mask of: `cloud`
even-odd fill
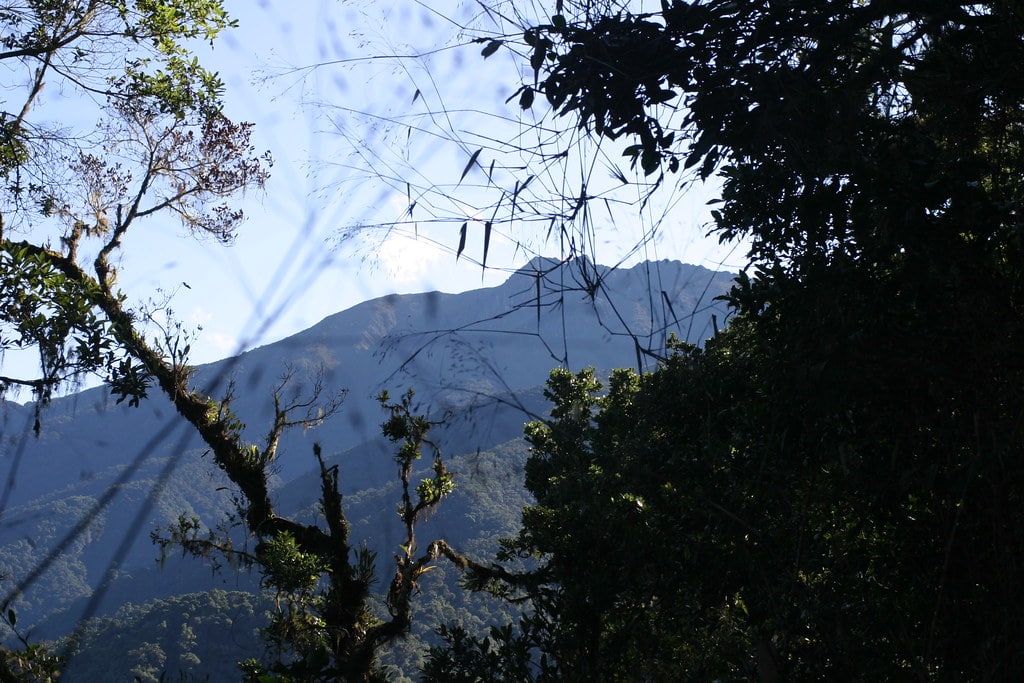
[[[388,279],[397,284],[411,284],[424,281],[431,274],[435,272],[444,254],[434,245],[428,241],[416,239],[415,235],[408,235],[404,233],[392,232],[377,247],[376,256],[386,272]]]
[[[239,339],[235,336],[216,331],[212,331],[204,336],[206,342],[224,355],[233,354],[239,352]]]
[[[372,255],[372,260],[382,268],[387,279],[395,285],[410,285],[422,283],[438,271],[439,263],[445,255],[428,233],[431,226],[427,223],[417,227],[409,223],[397,223],[374,230],[368,230],[360,233],[366,251]],[[388,213],[392,212],[402,220],[408,221],[411,216],[405,195],[391,194],[387,201]]]

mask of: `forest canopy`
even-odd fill
[[[682,345],[651,375],[616,374],[605,392],[592,374],[554,373],[549,384],[553,420],[526,428],[533,450],[525,481],[538,502],[524,512],[522,529],[505,553],[545,559],[530,581],[478,586],[532,600],[533,614],[480,642],[454,630],[427,668],[435,681],[456,675],[482,681],[504,667],[534,681],[606,675],[640,679],[672,674],[694,679],[989,680],[1020,675],[1022,530],[1024,343],[1024,11],[1017,2],[666,2],[659,11],[635,14],[627,3],[556,3],[550,19],[507,39],[529,59],[531,76],[518,93],[522,108],[550,107],[593,137],[626,140],[625,155],[645,173],[672,184],[692,174],[722,183],[710,230],[724,240],[747,239],[749,260],[727,299],[735,312],[729,325],[702,350]]]
[[[314,449],[321,489],[317,523],[280,516],[268,476],[285,428],[315,426],[339,406],[319,380],[308,397],[277,389],[266,441],[250,443],[227,395],[212,398],[191,385],[187,338],[171,325],[151,339],[151,310],[134,304],[117,288],[117,265],[128,229],[158,214],[172,215],[197,234],[230,241],[242,217],[232,198],[266,181],[269,162],[249,145],[249,127],[222,114],[220,80],[190,55],[188,41],[212,39],[231,24],[220,1],[26,2],[0,11],[3,59],[19,99],[0,118],[0,351],[31,349],[40,357],[37,377],[0,376],[0,389],[28,387],[42,405],[61,386],[84,374],[99,374],[118,398],[136,404],[157,388],[201,437],[237,491],[236,519],[254,539],[252,551],[226,547],[186,517],[168,541],[200,555],[219,551],[261,566],[281,605],[272,634],[287,656],[269,666],[252,661],[251,676],[360,680],[376,674],[376,651],[409,631],[418,579],[444,558],[467,573],[466,584],[524,609],[517,623],[496,624],[485,637],[448,627],[424,668],[429,680],[713,679],[960,680],[1014,679],[1024,670],[1023,638],[1024,494],[1024,11],[1019,1],[664,0],[656,12],[633,13],[630,3],[555,3],[549,20],[481,39],[483,59],[506,47],[521,52],[529,73],[513,99],[523,109],[550,107],[573,130],[625,143],[625,158],[660,187],[696,179],[720,182],[711,232],[750,245],[747,263],[727,298],[733,318],[703,349],[675,342],[651,374],[554,371],[548,384],[551,418],[528,424],[525,483],[536,502],[524,509],[521,528],[490,563],[472,562],[439,539],[416,546],[415,528],[452,490],[454,482],[410,393],[380,397],[399,472],[404,541],[378,614],[370,609],[375,557],[353,546],[339,488],[340,469]],[[56,80],[96,105],[93,125],[68,135],[38,100],[46,80]],[[411,484],[413,466],[427,452],[434,475]],[[585,187],[561,220],[584,220]],[[5,666],[23,661],[5,651]]]

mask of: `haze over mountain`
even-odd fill
[[[343,408],[316,431],[286,433],[277,463],[279,509],[290,515],[311,507],[318,491],[311,446],[314,439],[339,463],[346,505],[364,506],[355,518],[360,532],[386,548],[396,530],[383,529],[377,511],[391,524],[394,466],[388,446],[378,433],[382,415],[374,397],[384,388],[396,395],[411,386],[432,417],[447,417],[436,436],[449,457],[482,452],[521,436],[523,421],[546,413],[541,388],[551,368],[562,364],[572,369],[650,366],[670,334],[698,344],[726,321],[724,305],[713,300],[727,289],[733,276],[675,262],[649,262],[627,269],[611,269],[580,260],[565,263],[537,258],[499,286],[457,294],[429,293],[378,298],[333,315],[302,333],[196,370],[194,382],[218,398],[233,384],[233,408],[247,425],[247,436],[257,442],[266,434],[273,412],[272,392],[287,371],[293,379],[283,393],[308,391],[319,369],[326,389],[347,389]],[[15,603],[23,623],[41,623],[48,637],[68,631],[81,616],[113,612],[124,600],[138,602],[216,587],[253,589],[253,579],[213,578],[201,562],[187,558],[156,575],[150,532],[183,514],[196,515],[212,526],[231,508],[231,488],[203,454],[204,446],[156,389],[136,408],[116,404],[104,388],[97,388],[54,400],[42,413],[39,437],[32,435],[36,407],[8,402],[0,406],[0,568],[4,595],[35,572],[40,574]],[[511,530],[476,528],[487,524],[485,513],[474,516],[473,487],[465,487],[434,523],[436,532],[460,541]],[[463,477],[502,468],[502,455],[489,459],[459,461]],[[504,472],[495,486],[521,492],[521,479]]]
[[[293,369],[298,390],[308,387],[310,376],[323,367],[325,387],[348,390],[343,409],[313,435],[330,451],[342,451],[378,437],[381,412],[374,398],[381,389],[400,391],[412,386],[421,398],[437,406],[479,403],[544,383],[551,368],[563,364],[575,370],[591,364],[599,369],[637,365],[638,349],[661,350],[669,333],[697,344],[712,333],[711,315],[724,322],[724,307],[713,300],[729,286],[732,275],[672,262],[647,263],[617,271],[578,260],[562,266],[553,260],[536,259],[499,286],[457,294],[431,293],[381,297],[330,316],[306,331],[235,357],[197,368],[194,381],[214,397],[222,396],[230,381],[236,384],[233,408],[250,428],[248,437],[258,440],[265,434],[272,407],[271,393],[288,367]],[[44,411],[39,438],[32,438],[33,406],[8,402],[0,406],[0,473],[6,506],[16,505],[98,476],[110,466],[122,465],[142,451],[154,456],[203,446],[196,435],[175,415],[172,406],[155,388],[138,409],[116,404],[102,387],[54,400]],[[311,467],[308,445],[312,438],[293,433],[282,447],[281,476],[287,480]],[[646,355],[639,360],[649,366],[654,360]]]

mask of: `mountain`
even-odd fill
[[[724,319],[723,307],[712,300],[729,286],[732,276],[674,262],[645,263],[629,269],[613,270],[579,261],[564,264],[537,258],[501,285],[458,294],[430,293],[381,297],[332,315],[306,331],[233,358],[197,368],[194,381],[214,397],[222,396],[230,380],[236,384],[232,407],[250,427],[248,436],[257,441],[265,434],[272,405],[271,393],[288,367],[295,369],[298,388],[308,387],[309,375],[322,365],[325,386],[348,389],[344,409],[315,433],[315,438],[332,451],[340,452],[377,438],[381,412],[373,397],[384,387],[399,392],[412,385],[424,400],[439,406],[477,404],[544,383],[550,368],[563,364],[575,370],[591,364],[600,369],[637,365],[637,345],[661,349],[669,332],[694,343],[712,334],[711,315]],[[139,409],[116,404],[102,387],[53,401],[44,413],[39,438],[32,437],[33,406],[4,403],[0,415],[0,509],[28,502],[68,486],[100,478],[109,467],[120,467],[135,457],[154,457],[203,447],[200,441],[176,414],[170,403],[155,390]],[[281,477],[287,480],[311,467],[310,435],[293,433],[282,444]],[[585,289],[598,279],[603,284],[593,298]],[[496,440],[484,432],[479,437],[496,444]]]
[[[232,407],[247,425],[247,436],[257,442],[266,434],[273,412],[272,392],[287,372],[293,379],[282,393],[309,391],[319,371],[326,389],[347,389],[343,408],[313,432],[285,434],[275,466],[278,506],[286,514],[313,513],[318,485],[312,452],[314,438],[340,467],[342,487],[357,530],[387,558],[393,545],[394,466],[389,445],[378,435],[382,414],[374,398],[384,388],[395,394],[413,386],[424,410],[446,422],[435,434],[461,476],[456,495],[431,522],[431,532],[469,545],[510,531],[508,520],[524,502],[519,471],[526,450],[509,444],[521,437],[523,421],[546,413],[542,387],[551,367],[650,367],[670,334],[698,344],[726,319],[724,307],[714,300],[730,286],[733,275],[668,261],[649,262],[627,269],[611,269],[582,260],[535,259],[499,286],[457,294],[433,293],[382,297],[347,309],[294,336],[197,369],[193,381],[217,398],[232,390]],[[81,617],[115,613],[126,602],[137,604],[210,589],[254,590],[255,579],[214,574],[192,559],[170,561],[174,569],[156,570],[150,531],[187,513],[214,525],[231,509],[231,488],[204,454],[205,449],[168,401],[154,391],[137,409],[117,404],[99,387],[55,400],[42,411],[40,435],[34,436],[35,405],[0,404],[0,572],[3,595],[30,576],[33,584],[14,602],[21,624],[37,624],[41,635],[53,638],[71,630]]]

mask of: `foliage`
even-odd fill
[[[536,83],[524,86],[523,106],[537,106],[529,90],[596,136],[629,139],[625,154],[660,181],[689,172],[723,183],[712,229],[723,239],[748,239],[749,265],[728,296],[735,313],[731,325],[702,351],[683,346],[651,375],[615,374],[604,397],[591,374],[554,373],[549,386],[553,419],[527,428],[534,454],[527,468],[527,486],[537,499],[504,555],[540,556],[540,570],[498,582],[506,596],[529,598],[534,619],[500,639],[503,647],[524,641],[534,655],[530,677],[657,679],[674,670],[696,679],[987,680],[1020,676],[1021,593],[1024,420],[1021,415],[1024,269],[1021,211],[1024,186],[1024,18],[1017,2],[664,2],[659,12],[634,16],[624,5],[577,5],[524,32]],[[496,652],[450,633],[450,649],[434,652],[433,663],[478,679],[496,675],[474,652]]]
[[[399,445],[396,458],[399,464],[402,496],[398,511],[405,532],[399,553],[395,557],[395,573],[384,599],[388,617],[377,616],[371,588],[377,579],[375,572],[376,553],[365,547],[355,547],[350,537],[351,525],[344,512],[338,485],[338,465],[326,465],[318,443],[313,447],[320,466],[320,512],[327,524],[327,531],[274,516],[279,528],[261,534],[252,556],[202,529],[199,523],[183,518],[167,539],[154,538],[165,546],[177,544],[193,554],[204,556],[217,552],[260,567],[263,586],[273,593],[276,608],[264,633],[272,650],[269,665],[250,658],[240,665],[248,680],[306,681],[323,680],[367,680],[380,678],[376,658],[379,650],[409,632],[413,597],[418,590],[418,579],[432,569],[443,548],[454,555],[443,541],[434,541],[424,553],[418,554],[415,536],[416,525],[454,489],[453,479],[445,468],[440,452],[427,435],[433,423],[415,412],[411,390],[393,404],[385,391],[378,398],[389,417],[382,427],[386,436]],[[419,460],[424,445],[434,450],[433,476],[423,479],[415,489],[417,500],[414,504],[410,490],[414,462]],[[264,470],[273,458],[256,450],[252,456]],[[278,426],[288,425],[286,410],[278,403]],[[272,431],[267,442],[276,444],[280,433]],[[245,502],[240,502],[239,514],[247,513]]]
[[[192,56],[187,41],[213,38],[231,24],[219,0],[28,2],[5,5],[0,18],[5,31],[0,59],[10,64],[8,90],[25,94],[19,112],[2,114],[0,221],[0,356],[7,350],[36,350],[40,360],[38,377],[0,376],[0,390],[28,386],[35,393],[38,435],[40,411],[55,390],[86,374],[98,374],[120,400],[136,406],[155,386],[209,447],[213,461],[235,485],[236,519],[257,540],[253,553],[224,544],[183,515],[170,540],[203,557],[216,550],[260,565],[266,585],[278,593],[282,607],[270,633],[283,654],[277,672],[302,679],[362,680],[371,673],[377,648],[407,632],[415,581],[440,554],[436,548],[417,558],[412,529],[453,487],[438,454],[434,474],[417,487],[418,503],[411,502],[408,477],[430,424],[411,414],[411,394],[393,407],[389,430],[410,425],[404,434],[391,431],[404,459],[402,519],[409,533],[387,598],[389,619],[380,620],[370,614],[373,555],[351,548],[338,485],[338,467],[325,465],[317,445],[324,529],[277,515],[268,480],[285,429],[316,427],[337,410],[344,395],[325,396],[321,375],[314,379],[308,397],[284,392],[293,375],[288,370],[273,395],[274,413],[264,444],[247,443],[242,423],[232,410],[233,387],[218,399],[193,388],[187,336],[172,319],[161,323],[157,311],[135,306],[117,286],[117,266],[128,231],[160,214],[169,214],[196,235],[230,241],[243,215],[227,201],[247,188],[260,188],[268,176],[269,156],[256,156],[249,142],[250,125],[233,123],[221,112],[221,82]],[[43,106],[38,96],[46,79],[95,103],[93,124],[82,130],[58,131],[55,124],[79,122],[55,105]],[[163,666],[164,653],[156,646],[147,649],[146,675]],[[14,588],[8,598],[23,592],[41,573],[33,569]]]
[[[230,680],[238,680],[237,659],[259,649],[259,628],[266,623],[265,611],[268,607],[249,593],[213,591],[176,596],[145,605],[125,604],[112,615],[89,620],[79,625],[73,634],[58,644],[66,654],[69,663],[64,672],[66,680],[120,680],[163,681],[186,680]]]
[[[144,474],[117,497],[70,546],[66,547],[25,595],[14,600],[20,630],[52,652],[67,656],[62,680],[104,680],[137,676],[176,680],[180,671],[213,681],[239,679],[236,661],[255,658],[266,666],[275,661],[276,650],[264,633],[271,619],[286,616],[289,597],[267,584],[257,604],[259,574],[236,574],[243,566],[230,567],[225,560],[246,560],[239,552],[250,548],[237,529],[208,531],[201,521],[186,517],[185,535],[169,546],[162,569],[153,564],[153,549],[130,524],[142,514],[137,505],[157,482]],[[515,532],[524,498],[521,469],[528,453],[519,439],[494,450],[445,458],[446,467],[459,474],[459,485],[417,530],[417,536],[442,536],[461,551],[475,557],[490,557],[498,548],[497,535]],[[460,589],[458,569],[442,564],[417,578],[408,635],[378,650],[377,668],[391,680],[414,680],[429,646],[440,642],[432,632],[440,625],[455,622],[474,635],[516,615],[501,603]],[[73,488],[80,498],[65,497],[5,511],[8,541],[0,550],[0,569],[13,577],[23,577],[40,566],[46,556],[96,504],[94,497],[110,487],[110,477],[101,477]],[[401,496],[401,484],[397,476],[384,487],[346,494],[344,501],[353,548],[377,553],[376,582],[370,604],[378,618],[384,613],[384,592],[396,569],[390,558],[400,549],[403,526],[394,509]],[[199,452],[189,452],[163,490],[159,507],[141,527],[172,525],[182,509],[208,521],[231,509],[226,493],[213,491],[230,483],[220,477],[203,486],[210,473]],[[98,590],[85,579],[110,573],[110,552],[125,539],[138,536],[136,546]],[[190,535],[216,544],[202,561],[180,556],[181,542]],[[316,519],[319,512],[294,510],[285,493],[279,490],[280,508],[295,518]],[[422,458],[412,470],[409,487],[432,474],[430,458]],[[284,487],[309,500],[310,480],[297,480]],[[211,583],[232,591],[247,590],[251,594],[206,592]],[[149,460],[153,478],[166,464],[166,459]],[[336,454],[328,464],[351,462],[352,454]],[[54,414],[47,413],[45,437],[52,438]],[[194,641],[183,637],[183,622],[196,633]],[[74,648],[62,636],[74,629]],[[79,622],[83,614],[110,614]],[[224,567],[211,576],[218,559]],[[376,448],[365,456],[381,457]]]
[[[62,385],[88,373],[100,373],[122,399],[137,402],[153,382],[152,369],[125,346],[136,321],[145,320],[145,313],[128,309],[126,296],[116,290],[116,260],[128,228],[162,213],[172,214],[194,233],[230,240],[243,215],[225,201],[245,188],[260,187],[267,177],[268,157],[256,157],[249,143],[250,125],[232,123],[221,112],[222,83],[191,56],[187,42],[197,39],[212,40],[232,23],[219,1],[91,0],[87,2],[9,2],[0,14],[4,37],[0,57],[7,68],[6,86],[16,110],[0,112],[0,283],[0,350],[35,350],[39,356],[38,377],[0,376],[2,391],[26,386],[42,404]],[[62,95],[46,103],[39,96],[45,84]],[[186,352],[169,359],[181,372]],[[73,109],[62,97],[77,97]]]
[[[489,450],[444,459],[446,468],[459,474],[458,486],[429,517],[417,525],[416,538],[427,534],[442,537],[463,554],[473,557],[489,557],[499,548],[498,539],[519,529],[519,513],[527,498],[522,486],[522,467],[527,455],[526,445],[520,439]],[[441,644],[434,631],[443,624],[456,623],[474,635],[488,630],[491,624],[503,623],[519,611],[487,596],[460,589],[461,572],[457,566],[439,562],[416,579],[417,587],[410,614],[411,622],[407,635],[379,649],[378,670],[392,680],[399,675],[415,678],[430,645]],[[402,483],[398,477],[379,488],[361,489],[345,495],[345,509],[352,526],[349,537],[355,547],[365,548],[380,558],[389,558],[404,543],[405,533],[401,521],[395,513],[395,502],[402,498]],[[378,561],[375,576],[385,587],[394,575],[395,565]],[[430,476],[433,466],[422,462],[411,471],[410,484]],[[308,490],[308,483],[298,479],[285,487],[297,491]],[[352,461],[352,453],[339,455],[339,460]],[[381,613],[381,600],[375,600],[375,612]],[[451,438],[450,423],[446,423],[445,437]],[[311,510],[297,516],[313,514]]]
[[[793,6],[778,3],[664,2],[662,12],[634,16],[627,11],[582,13],[577,22],[558,14],[547,24],[528,28],[525,34],[539,91],[560,114],[573,114],[598,136],[633,138],[638,142],[625,150],[649,172],[695,167],[704,179],[719,171],[725,186],[714,229],[724,238],[751,237],[755,262],[766,266],[787,260],[799,268],[803,256],[856,258],[862,249],[890,256],[914,236],[911,225],[928,222],[941,234],[961,223],[981,232],[959,236],[970,244],[993,240],[1009,248],[1017,220],[1019,180],[1010,170],[1022,163],[1016,139],[1020,128],[1020,13],[1013,3],[929,3],[927,8],[880,0],[867,3],[830,2]],[[685,117],[670,131],[659,120],[670,102],[685,105]]]
[[[4,631],[13,633],[18,643],[17,649],[0,648],[0,680],[4,683],[16,683],[22,681],[38,681],[44,683],[51,683],[59,678],[64,661],[63,657],[55,654],[42,644],[29,642],[27,636],[17,627],[17,613],[8,603],[3,606],[3,612],[0,618]]]

